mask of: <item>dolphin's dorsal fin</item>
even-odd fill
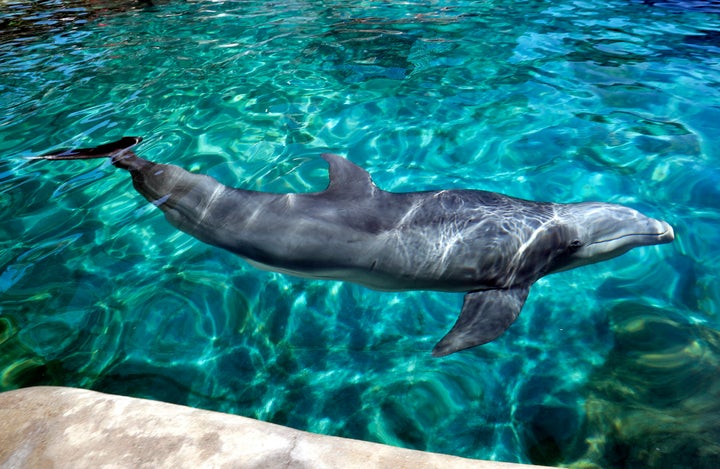
[[[526,300],[529,292],[529,286],[501,289],[471,292],[465,295],[463,307],[456,323],[448,333],[433,349],[432,354],[437,357],[448,355],[457,351],[483,344],[492,341],[502,334],[516,319]]]
[[[334,154],[325,153],[321,155],[329,164],[329,177],[330,181],[325,193],[335,196],[340,196],[356,198],[371,195],[378,189],[373,182],[369,173],[364,169],[341,156]]]

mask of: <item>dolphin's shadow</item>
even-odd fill
[[[701,324],[692,324],[678,313],[630,301],[617,304],[609,313],[615,338],[615,344],[604,364],[592,373],[586,387],[586,415],[588,433],[577,439],[573,453],[583,447],[586,453],[570,465],[581,467],[720,467],[720,377],[717,372],[720,367],[720,332]]]

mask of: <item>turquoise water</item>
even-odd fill
[[[718,2],[561,1],[487,1],[336,2],[332,1],[108,3],[74,1],[2,2],[0,23],[0,391],[35,385],[75,386],[234,413],[311,431],[469,457],[579,467],[718,467],[720,459],[720,295],[716,266],[720,261],[720,10]],[[370,171],[379,187],[396,192],[454,187],[493,190],[528,199],[564,202],[599,200],[626,204],[675,226],[675,243],[637,249],[615,260],[543,278],[536,284],[518,321],[497,342],[437,360],[429,352],[455,321],[463,296],[430,292],[380,293],[350,284],[304,280],[253,269],[238,258],[176,231],[132,189],[128,175],[101,161],[30,161],[24,157],[61,147],[98,145],[125,135],[143,135],[139,156],[214,176],[228,185],[277,192],[322,190],[328,181],[321,151],[339,152]]]

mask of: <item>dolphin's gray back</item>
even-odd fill
[[[481,289],[503,288],[527,275],[522,264],[509,262],[538,228],[552,218],[551,209],[537,211],[537,204],[483,191],[448,190],[442,191],[407,193],[387,193],[373,198],[360,205],[350,217],[362,219],[363,214],[381,214],[382,219],[373,224],[378,228],[364,249],[366,259],[376,263],[373,269],[376,275],[381,272],[393,273],[396,278],[393,283],[383,278],[380,285],[368,285],[380,289],[425,289],[451,291],[465,291]],[[518,269],[509,271],[508,264]]]
[[[175,217],[165,208],[167,217],[178,227],[202,240],[229,250],[260,266],[300,276],[346,280],[383,290],[430,289],[452,291],[464,291],[505,286],[514,272],[508,272],[508,257],[514,256],[536,228],[543,224],[535,211],[508,224],[508,212],[521,213],[524,209],[522,202],[493,194],[468,191],[452,191],[398,194],[380,191],[365,199],[338,198],[333,193],[295,194],[266,194],[223,187],[222,192],[205,216],[179,217]],[[453,212],[447,210],[448,205],[457,205]]]
[[[149,200],[159,206],[173,225],[205,242],[224,248],[243,257],[256,266],[305,277],[347,280],[381,290],[403,290],[426,289],[453,291],[504,288],[538,274],[524,271],[526,262],[512,262],[513,257],[524,256],[523,247],[540,227],[546,229],[554,214],[554,205],[526,201],[491,192],[468,190],[451,190],[405,193],[386,192],[376,187],[365,170],[336,155],[322,155],[330,164],[330,183],[325,191],[305,194],[277,194],[230,188],[207,176],[191,173],[173,165],[156,164],[129,154],[113,163],[131,172],[135,188]]]

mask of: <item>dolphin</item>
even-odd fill
[[[57,151],[33,158],[55,160],[109,157],[114,166],[130,171],[135,190],[163,211],[167,220],[174,226],[200,240],[239,255],[253,266],[299,277],[348,281],[381,291],[429,290],[465,293],[463,307],[455,324],[431,351],[436,358],[493,341],[516,320],[528,296],[531,285],[545,275],[613,258],[635,247],[668,243],[674,239],[674,230],[668,223],[647,217],[633,209],[615,204],[591,202],[565,204],[529,201],[482,190],[443,190],[395,193],[377,188],[367,171],[338,155],[321,154],[329,166],[329,184],[324,191],[311,193],[270,193],[227,187],[209,176],[192,173],[174,165],[155,163],[136,156],[132,148],[143,139],[139,137],[127,137],[98,147]]]

